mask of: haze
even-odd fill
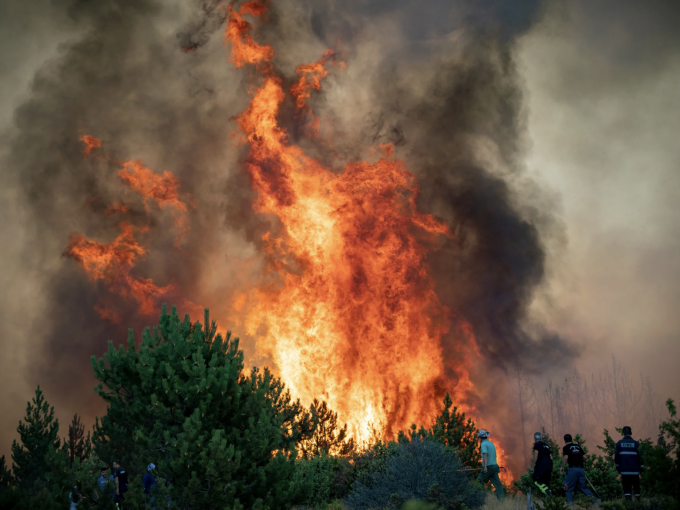
[[[649,376],[659,397],[680,399],[680,341],[680,256],[680,143],[680,86],[680,9],[670,2],[600,2],[596,8],[584,2],[547,3],[540,8],[540,20],[516,38],[514,53],[524,94],[523,112],[526,125],[523,173],[511,183],[523,206],[534,216],[550,218],[538,223],[547,255],[547,274],[534,295],[525,326],[551,330],[574,346],[579,355],[560,366],[535,367],[537,380],[560,379],[574,367],[587,374],[604,371],[614,354],[635,378],[639,372]],[[23,2],[12,0],[0,3],[0,87],[1,165],[0,288],[1,317],[0,400],[0,454],[8,455],[16,427],[37,384],[41,384],[50,403],[54,405],[63,428],[76,411],[91,422],[103,409],[89,389],[94,385],[87,359],[90,354],[101,355],[107,336],[83,351],[77,320],[73,321],[72,338],[58,344],[60,371],[50,373],[54,346],[50,346],[49,291],[60,268],[73,262],[60,256],[67,241],[36,235],[49,226],[50,218],[36,220],[15,169],[8,167],[6,156],[11,149],[6,142],[18,128],[14,111],[31,97],[35,73],[57,63],[64,50],[59,46],[83,36],[82,22],[69,18],[67,2]],[[171,35],[189,18],[192,6],[176,4],[156,20],[159,31]],[[434,10],[415,17],[414,27],[427,27],[438,13]],[[430,38],[446,39],[448,27],[436,26]],[[499,368],[493,380],[502,381],[509,376]],[[216,136],[225,136],[227,118]],[[376,16],[377,29],[388,19]],[[53,147],[35,147],[35,151],[59,150]],[[217,40],[215,51],[226,53]]]

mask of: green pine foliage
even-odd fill
[[[14,484],[15,482],[10,469],[7,466],[4,454],[0,459],[0,509],[7,509],[14,508],[19,498],[19,494],[15,489]]]
[[[399,508],[410,499],[420,499],[448,510],[460,510],[464,504],[469,508],[478,508],[484,503],[484,490],[477,484],[472,483],[470,474],[464,470],[464,466],[454,451],[440,442],[430,439],[415,438],[411,441],[395,444],[393,453],[386,458],[383,468],[373,473],[365,482],[356,481],[346,500],[346,505],[353,510],[365,510],[377,508]]]
[[[645,466],[645,470],[641,480],[642,494],[649,495],[668,496],[680,501],[680,463],[679,459],[680,451],[680,421],[677,417],[677,412],[673,400],[669,399],[666,403],[669,413],[669,419],[662,422],[659,428],[659,434],[655,443],[650,439],[642,440],[640,448]]]
[[[47,510],[68,508],[71,500],[78,503],[78,510],[88,510],[93,509],[112,510],[116,508],[110,495],[101,494],[97,480],[103,463],[96,455],[92,455],[82,460],[78,457],[71,463],[69,452],[68,448],[57,449],[51,448],[46,456],[46,461],[50,469],[46,479],[46,485],[40,492],[30,497],[21,508],[33,509],[39,508]]]
[[[663,493],[671,496],[680,502],[680,419],[677,414],[677,410],[673,400],[669,398],[666,403],[670,417],[660,425],[660,430],[664,437],[666,451],[673,453],[666,456],[672,459],[671,465],[667,468],[667,472],[666,476],[669,480],[666,489]]]
[[[65,442],[65,446],[68,448],[69,459],[71,466],[78,458],[82,461],[88,458],[91,453],[91,444],[90,431],[85,437],[85,428],[81,421],[79,416],[76,413],[68,429],[68,436]]]
[[[421,426],[419,430],[414,423],[408,432],[399,431],[399,442],[408,442],[417,437],[423,439],[431,439],[454,449],[465,466],[472,468],[477,468],[481,466],[481,457],[479,441],[476,436],[477,430],[473,421],[455,407],[451,410],[453,403],[447,392],[443,400],[444,408],[431,427],[427,429]]]
[[[674,446],[673,442],[668,440],[663,432],[660,432],[656,444],[651,439],[647,439],[641,442],[640,448],[646,468],[641,480],[641,489],[643,494],[648,494],[667,495],[672,496],[677,493],[680,474],[674,468]]]
[[[108,404],[107,414],[95,424],[93,439],[95,452],[106,461],[120,460],[131,476],[132,483],[144,473],[148,463],[153,462],[157,467],[160,496],[169,498],[181,509],[283,508],[305,497],[308,485],[293,483],[297,443],[312,436],[314,429],[312,419],[298,401],[293,401],[281,382],[266,370],[245,372],[238,340],[218,335],[206,309],[205,325],[190,322],[188,316],[182,321],[174,308],[170,315],[163,306],[158,326],[144,331],[141,344],[137,345],[130,330],[126,348],[115,349],[111,342],[104,359],[91,359],[95,376],[101,382],[95,390]]]
[[[311,484],[311,490],[305,500],[301,502],[307,507],[317,508],[322,507],[328,502],[344,498],[349,490],[346,481],[352,466],[347,457],[330,456],[323,453],[317,457],[303,458],[296,462],[296,484]]]
[[[621,482],[618,478],[618,473],[615,466],[613,457],[604,456],[594,455],[587,455],[584,460],[584,467],[587,477],[590,481],[597,492],[598,497],[603,500],[610,500],[622,497],[623,493]],[[585,443],[580,434],[576,436],[575,441],[588,453]]]
[[[536,501],[536,510],[569,510],[570,508],[565,499],[558,497],[553,497],[542,500]]]
[[[95,457],[89,457],[89,450],[84,433],[84,428],[76,418],[72,424],[69,439],[62,444],[58,434],[59,430],[59,423],[54,417],[54,408],[47,403],[39,386],[34,398],[28,402],[26,416],[18,428],[20,443],[14,442],[12,447],[15,477],[11,475],[5,466],[3,456],[0,468],[0,476],[2,483],[0,490],[0,508],[20,510],[61,510],[69,506],[69,494],[80,500],[79,494],[86,495],[77,508],[85,510],[90,508],[113,509],[113,502],[98,501],[96,494],[96,482],[101,461]]]
[[[443,401],[443,409],[430,428],[414,426],[398,435],[398,441],[382,441],[376,433],[370,443],[359,450],[347,435],[347,426],[338,423],[338,416],[324,402],[314,401],[308,411],[292,399],[282,382],[265,370],[245,370],[238,339],[219,335],[206,310],[204,325],[180,319],[174,309],[169,315],[164,307],[157,327],[145,330],[139,343],[130,331],[127,344],[117,349],[111,343],[104,359],[91,359],[98,385],[95,390],[108,404],[107,414],[95,422],[92,440],[76,414],[62,443],[59,437],[59,425],[39,386],[18,427],[19,439],[12,444],[13,471],[0,457],[0,510],[58,510],[77,502],[79,510],[114,510],[111,485],[102,491],[97,482],[101,468],[119,459],[131,477],[125,500],[125,509],[152,509],[140,481],[150,461],[157,466],[155,473],[158,485],[154,492],[156,508],[253,510],[303,508],[384,508],[465,510],[482,504],[483,492],[471,479],[469,468],[479,468],[480,456],[475,424],[454,406],[448,394]],[[585,470],[600,498],[610,501],[601,507],[677,510],[680,493],[680,423],[674,401],[666,402],[670,417],[661,424],[657,440],[640,440],[646,470],[641,479],[643,499],[630,505],[621,501],[622,489],[614,465],[615,440],[606,429],[599,455],[586,455]],[[562,446],[544,432],[543,440],[550,445],[554,463],[551,486],[555,498],[542,500],[534,489],[531,496],[541,510],[563,509]],[[526,493],[533,485],[529,470],[513,485]],[[576,504],[592,504],[576,494]],[[574,439],[589,453],[580,434]]]
[[[33,490],[36,485],[44,481],[49,471],[49,467],[45,459],[50,447],[58,450],[61,445],[58,420],[54,416],[54,408],[49,406],[39,385],[35,393],[35,397],[27,403],[26,415],[17,428],[20,438],[20,442],[14,441],[12,445],[13,474],[18,488],[23,491]]]
[[[321,402],[315,399],[310,407],[311,414],[314,427],[314,431],[311,437],[300,441],[297,446],[301,453],[303,458],[308,459],[322,455],[345,456],[350,454],[354,451],[355,445],[353,438],[348,438],[347,423],[342,428],[338,424],[337,414],[330,409],[325,401]]]

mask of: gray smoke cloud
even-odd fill
[[[16,390],[0,428],[0,439],[5,450],[33,385],[40,382],[65,423],[75,411],[91,419],[104,410],[93,394],[89,356],[103,353],[107,340],[123,341],[128,325],[138,329],[154,322],[154,317],[141,317],[133,303],[110,296],[102,285],[93,285],[73,260],[61,256],[72,231],[108,242],[117,235],[119,219],[100,214],[111,202],[124,201],[133,209],[128,221],[150,228],[142,240],[149,253],[134,271],[163,285],[175,283],[185,298],[208,307],[220,318],[232,289],[239,287],[244,261],[258,257],[257,240],[266,220],[252,214],[253,193],[239,163],[243,150],[229,141],[230,119],[247,105],[248,73],[231,68],[222,42],[223,4],[216,2],[171,2],[119,0],[112,2],[52,2],[42,14],[27,13],[15,2],[11,15],[32,21],[35,33],[49,25],[60,48],[34,52],[36,73],[3,138],[2,170],[8,196],[2,240],[19,239],[1,252],[12,270],[5,274],[3,340],[11,355],[2,364],[19,367],[5,377]],[[391,141],[421,184],[420,207],[448,221],[456,237],[433,252],[429,260],[441,300],[473,325],[484,360],[474,377],[480,411],[494,409],[493,425],[514,420],[505,392],[493,389],[503,382],[508,368],[519,362],[536,374],[566,370],[584,349],[581,336],[558,320],[553,309],[536,311],[536,295],[564,297],[559,273],[569,233],[550,191],[524,168],[531,144],[527,129],[536,119],[527,109],[526,69],[518,68],[518,53],[532,49],[532,37],[552,41],[551,27],[590,21],[575,32],[604,54],[618,75],[601,77],[587,90],[596,101],[617,78],[632,76],[625,63],[634,58],[636,72],[652,73],[677,56],[677,39],[670,36],[677,11],[662,1],[610,18],[610,10],[584,3],[547,5],[537,1],[509,2],[487,0],[480,2],[276,2],[258,36],[275,46],[277,68],[292,78],[296,65],[316,60],[327,47],[341,47],[349,68],[329,78],[313,107],[337,129],[336,158],[305,140],[298,141],[330,165],[364,156],[368,146]],[[112,161],[82,158],[82,133],[102,139],[102,153],[115,160],[140,159],[154,171],[170,170],[177,176],[188,201],[190,228],[181,248],[173,247],[172,217],[165,211],[149,210],[122,189]],[[102,321],[92,306],[105,295],[121,313],[119,325]],[[577,102],[582,91],[565,75],[555,91],[563,101]],[[445,355],[450,364],[456,363],[455,337],[446,338]],[[561,61],[578,69],[579,56],[557,54]],[[612,43],[623,28],[634,27],[625,43]],[[587,66],[580,71],[585,81],[593,69]],[[2,50],[3,61],[11,62],[11,52]],[[611,35],[602,35],[601,26],[610,27]],[[519,445],[505,437],[511,451]]]
[[[5,347],[23,362],[23,370],[6,372],[22,384],[21,401],[3,424],[3,448],[8,448],[8,431],[15,428],[35,383],[41,384],[64,425],[76,411],[90,421],[104,409],[91,390],[94,383],[88,361],[91,354],[102,355],[109,339],[120,342],[128,325],[138,329],[155,321],[153,317],[140,317],[134,304],[108,295],[104,285],[91,283],[74,261],[62,256],[71,232],[81,233],[106,243],[117,237],[120,218],[103,215],[104,208],[119,200],[132,208],[127,220],[139,227],[150,226],[142,242],[151,252],[137,268],[138,275],[153,278],[161,287],[171,282],[191,293],[202,258],[222,240],[219,235],[205,236],[220,225],[220,195],[201,191],[211,189],[210,175],[229,163],[226,123],[236,109],[232,90],[240,88],[240,78],[225,65],[220,41],[200,54],[185,55],[177,43],[177,23],[193,13],[193,4],[146,2],[53,2],[45,10],[65,25],[66,39],[32,77],[25,100],[16,109],[3,141],[3,176],[13,199],[7,216],[18,221],[4,225],[3,239],[11,239],[13,230],[21,231],[21,245],[5,257],[13,266],[6,289],[21,287],[19,309],[10,292],[2,297],[8,307],[3,338],[12,340]],[[169,170],[179,177],[182,193],[203,198],[189,211],[193,228],[188,234],[185,245],[197,247],[179,252],[173,248],[173,238],[162,234],[172,226],[172,217],[154,209],[147,211],[143,203],[126,193],[115,175],[119,164],[101,159],[83,159],[80,138],[84,133],[103,139],[102,153],[114,160],[140,159],[154,171]],[[119,326],[100,319],[93,307],[104,295],[110,298],[121,314]],[[35,11],[24,12],[18,3],[14,5],[14,14],[30,20]],[[48,22],[38,13],[37,29]],[[168,295],[168,301],[179,301],[178,296]]]

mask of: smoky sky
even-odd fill
[[[5,289],[2,339],[6,349],[17,343],[13,373],[8,360],[2,377],[23,391],[6,395],[11,404],[0,427],[4,452],[33,385],[40,383],[64,422],[76,411],[90,420],[104,409],[94,394],[89,357],[103,354],[107,341],[123,342],[126,328],[152,324],[156,317],[140,317],[133,303],[111,296],[102,284],[92,284],[73,260],[61,256],[72,231],[107,242],[117,236],[119,220],[100,214],[105,205],[123,199],[133,209],[128,221],[149,228],[142,241],[150,253],[133,271],[162,285],[174,283],[184,294],[167,296],[169,301],[185,298],[221,312],[243,261],[258,255],[257,234],[264,220],[252,214],[253,194],[239,164],[244,151],[229,141],[230,119],[248,104],[249,74],[230,67],[222,35],[224,16],[220,2],[118,0],[111,2],[53,1],[39,14],[10,1],[4,9],[35,32],[52,28],[55,49],[36,48],[45,54],[14,105],[3,106],[12,112],[2,140],[2,172],[6,196],[3,257]],[[312,99],[315,109],[338,127],[335,165],[361,157],[367,146],[391,141],[421,185],[420,208],[449,222],[455,237],[432,251],[428,260],[440,299],[472,324],[488,371],[477,382],[488,408],[502,406],[503,394],[490,392],[488,386],[518,361],[538,375],[575,363],[584,347],[559,321],[540,321],[528,313],[538,290],[549,294],[553,268],[570,236],[552,192],[527,174],[526,161],[531,149],[527,86],[516,56],[521,46],[536,30],[577,22],[577,36],[590,42],[603,61],[612,62],[610,78],[591,83],[600,92],[630,67],[649,77],[677,55],[677,7],[658,1],[639,6],[633,2],[567,3],[480,1],[386,2],[352,1],[274,2],[260,36],[275,46],[277,67],[292,79],[295,65],[316,60],[326,47],[341,48],[349,65],[346,72],[330,78],[323,94]],[[126,194],[117,180],[115,161],[139,159],[156,171],[167,169],[177,175],[189,207],[190,230],[181,248],[173,247],[171,216]],[[112,301],[122,315],[119,325],[102,321],[92,306],[103,297]],[[82,158],[82,133],[102,138],[104,158]],[[566,83],[555,92],[562,101],[580,101]],[[12,45],[4,44],[2,61],[13,65]],[[453,337],[445,339],[445,356],[455,357]],[[330,155],[311,147],[322,160]]]

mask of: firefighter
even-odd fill
[[[568,463],[568,469],[564,480],[567,503],[573,506],[573,490],[577,488],[596,503],[599,501],[586,485],[586,477],[584,467],[584,457],[585,453],[579,444],[573,442],[573,437],[569,434],[565,434],[564,438],[565,444],[563,448],[563,460],[560,469],[562,475],[565,463]]]
[[[553,466],[553,462],[549,445],[542,441],[542,435],[539,431],[534,434],[535,442],[533,448],[533,454],[531,467],[533,472],[532,479],[541,492],[548,497],[552,497],[550,489],[550,485]]]
[[[495,445],[487,438],[492,434],[482,429],[477,434],[480,439],[480,448],[482,456],[482,469],[477,480],[483,484],[490,481],[496,491],[496,496],[499,501],[503,500],[504,496],[504,490],[499,477],[500,469],[497,463]]]
[[[624,426],[622,430],[624,437],[616,443],[615,454],[615,462],[616,468],[621,476],[626,501],[632,501],[632,495],[635,495],[636,500],[640,500],[640,476],[641,472],[644,468],[643,460],[639,448],[639,443],[632,438],[632,429],[628,426]]]

